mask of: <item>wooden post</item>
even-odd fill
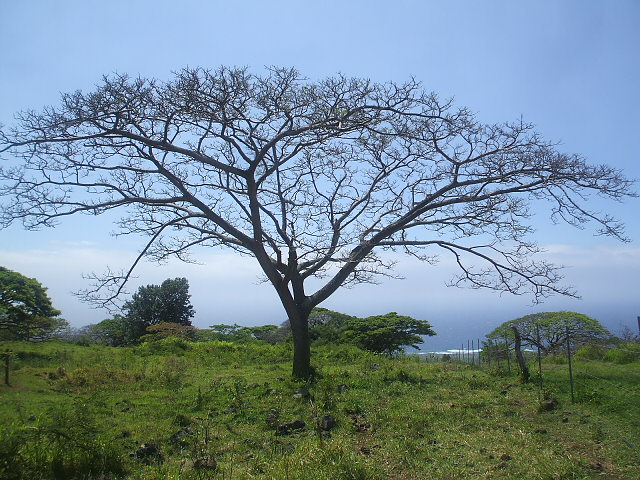
[[[571,395],[571,399],[572,403],[575,403],[574,390],[574,383],[572,371],[572,361],[570,345],[569,329],[566,325],[566,340],[568,359],[569,371],[570,383]]]
[[[541,360],[540,337],[539,326],[540,325],[536,324],[537,346],[537,355],[539,371],[539,383],[540,393],[542,397],[543,385],[543,380],[542,371]]]
[[[521,350],[521,337],[516,327],[512,325],[512,328],[514,332],[515,342],[515,353],[521,372],[521,376],[523,383],[527,383],[529,381],[530,375],[527,365]]]
[[[508,338],[505,334],[504,339],[505,347],[507,363],[508,368],[508,372],[509,374],[511,373],[510,362],[510,352],[508,344]]]
[[[471,343],[472,364],[475,364],[475,354],[474,341],[472,338]]]
[[[4,354],[5,366],[4,366],[5,371],[4,382],[5,385],[10,386],[10,362],[11,352],[7,350]]]

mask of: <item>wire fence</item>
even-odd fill
[[[580,343],[567,331],[564,340],[552,354],[543,356],[539,348],[525,347],[523,351],[524,365],[529,371],[529,382],[538,387],[540,401],[553,397],[571,402],[572,410],[598,427],[616,437],[630,448],[638,450],[640,442],[634,441],[614,423],[610,421],[609,415],[614,412],[622,425],[637,425],[640,420],[639,410],[640,402],[640,368],[635,368],[640,360],[640,343],[636,341],[609,349],[595,349],[590,357],[588,348],[582,350]],[[425,360],[429,362],[449,362],[480,369],[499,376],[510,376],[523,375],[515,354],[513,338],[506,337],[499,340],[487,340],[482,343],[477,339],[461,342],[459,349],[424,354]],[[594,416],[594,412],[602,412],[601,420]],[[582,413],[580,405],[589,410],[589,414]]]

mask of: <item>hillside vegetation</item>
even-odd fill
[[[570,402],[566,363],[547,358],[544,368],[544,391],[534,382],[521,385],[515,373],[452,362],[428,363],[415,357],[386,358],[348,345],[315,347],[314,356],[319,375],[314,382],[302,383],[290,379],[290,344],[195,342],[170,338],[133,347],[80,346],[54,342],[38,343],[7,342],[0,344],[0,352],[11,350],[10,386],[0,386],[0,478],[7,479],[221,479],[522,479],[640,479],[638,448],[640,444],[640,380],[639,363],[617,364],[596,360],[577,361],[576,404]],[[558,402],[540,403],[546,397],[554,397]]]

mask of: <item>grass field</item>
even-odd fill
[[[570,479],[640,479],[640,363],[621,365],[597,361],[584,361],[574,364],[576,402],[571,404],[566,363],[545,362],[543,390],[536,382],[522,385],[516,376],[464,364],[422,362],[413,357],[388,359],[345,346],[315,349],[313,358],[320,374],[315,382],[306,384],[291,380],[289,345],[234,344],[221,342],[190,343],[169,339],[132,348],[84,347],[52,342],[38,344],[0,343],[0,351],[12,350],[10,386],[0,386],[0,479],[96,478],[165,479]],[[543,397],[554,397],[559,403],[544,411],[540,408]]]

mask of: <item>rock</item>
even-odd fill
[[[499,458],[503,461],[508,461],[512,460],[512,458],[511,456],[507,454],[504,454]]]
[[[371,424],[367,422],[363,421],[361,421],[358,417],[354,416],[352,416],[352,421],[355,428],[356,432],[363,433],[371,429]]]
[[[598,472],[600,472],[604,471],[604,466],[599,462],[593,462],[595,463],[590,463],[589,466],[592,469]]]
[[[266,416],[265,419],[266,423],[273,428],[276,424],[280,416],[280,414],[279,410],[273,408],[268,411]]]
[[[217,468],[217,463],[214,458],[210,456],[205,456],[207,457],[202,457],[194,460],[193,465],[193,470],[204,471],[215,471]]]
[[[563,417],[562,420],[563,423],[568,423],[569,419],[569,417]]]
[[[348,389],[347,385],[345,384],[341,384],[336,387],[336,391],[341,394],[346,392]]]
[[[535,430],[535,433],[542,434],[546,434],[547,432],[547,430],[543,428],[539,428]]]
[[[276,428],[276,435],[287,435],[296,431],[301,431],[306,427],[306,423],[300,419],[293,420],[294,421],[279,425]]]
[[[551,411],[555,410],[558,406],[558,402],[555,398],[551,397],[542,401],[539,406],[539,410],[540,412],[547,411]]]
[[[336,423],[335,419],[332,415],[328,414],[324,414],[320,419],[319,424],[319,428],[323,431],[329,431],[334,428],[334,427]]]
[[[371,455],[372,451],[369,447],[364,446],[360,448],[360,452],[364,455]]]
[[[172,435],[171,436],[168,441],[171,444],[181,446],[185,446],[188,444],[187,437],[192,433],[190,428],[185,427],[179,430]]]
[[[142,444],[135,452],[131,454],[132,457],[137,459],[148,465],[155,463],[162,463],[164,459],[161,453],[158,445],[153,443],[149,443],[147,444]]]
[[[302,388],[298,391],[293,394],[293,397],[297,399],[313,400],[313,397],[309,391],[305,386],[304,388]]]

